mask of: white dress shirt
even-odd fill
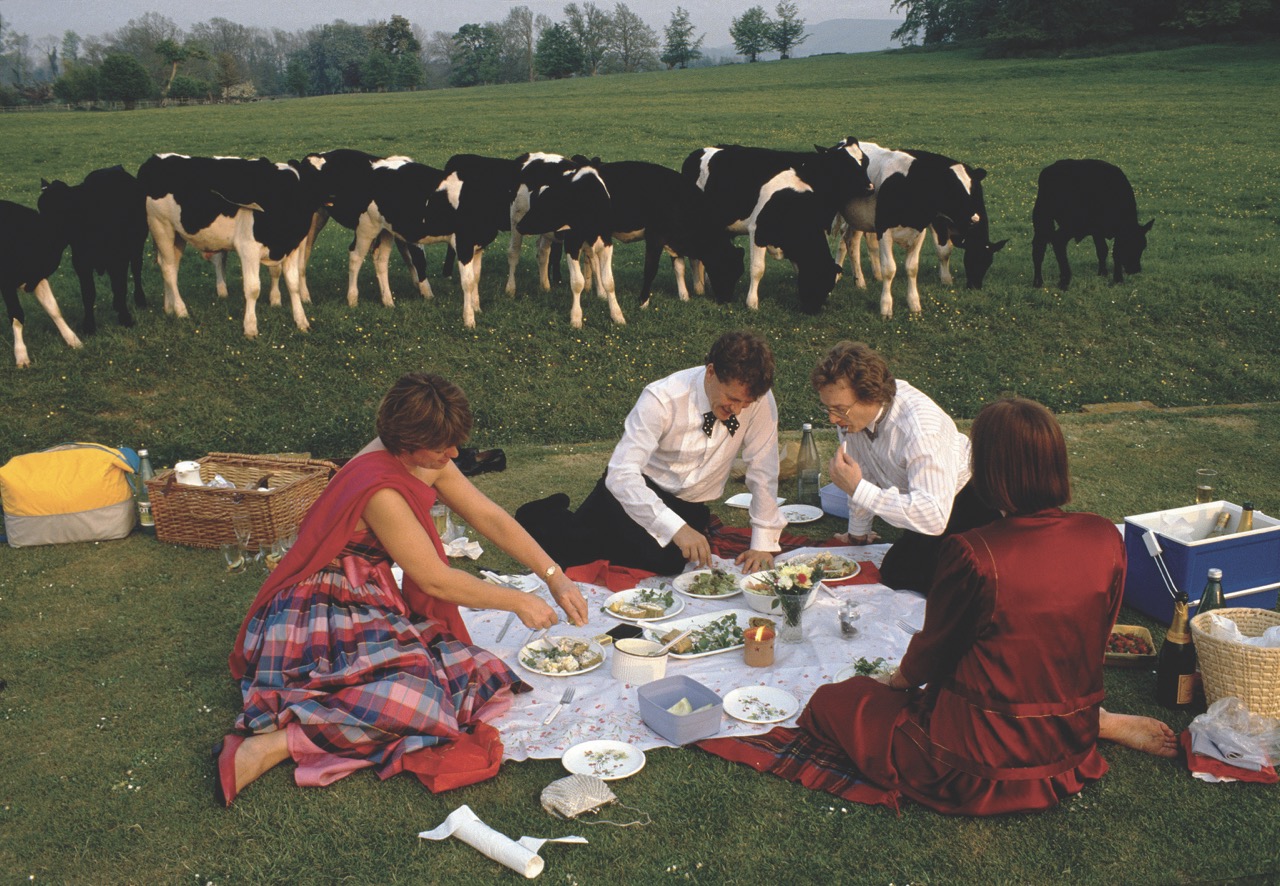
[[[839,433],[842,444],[864,473],[849,499],[848,533],[861,537],[870,532],[875,515],[894,526],[933,536],[942,534],[948,522],[955,496],[971,478],[969,438],[958,430],[953,420],[929,397],[902,380],[897,380],[896,396],[886,412],[881,414],[867,432]]]
[[[779,468],[776,401],[771,391],[738,414],[739,428],[732,437],[723,422],[717,420],[709,437],[702,431],[703,417],[712,407],[705,389],[706,366],[685,369],[646,386],[626,419],[624,432],[609,461],[606,485],[628,515],[664,547],[685,523],[644,481],[646,476],[662,489],[688,502],[707,502],[721,496],[739,450],[747,465],[745,483],[752,496],[749,512],[752,528],[751,549],[772,552],[780,551],[779,536],[786,523],[777,504],[777,483]]]

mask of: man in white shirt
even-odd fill
[[[772,392],[774,362],[771,350],[762,337],[746,332],[729,332],[717,339],[702,365],[683,370],[646,386],[626,420],[624,434],[613,453],[607,471],[576,512],[569,512],[567,495],[559,494],[521,506],[515,516],[553,558],[567,567],[604,558],[614,564],[668,575],[681,572],[688,561],[703,566],[711,563],[711,546],[706,534],[712,512],[705,503],[721,496],[738,453],[747,464],[745,483],[752,496],[749,512],[752,529],[751,547],[736,559],[746,573],[771,568],[785,522],[777,503],[778,456],[777,407]]]
[[[828,417],[839,429],[840,444],[828,467],[833,482],[849,496],[848,543],[869,544],[880,540],[871,527],[875,516],[905,531],[886,554],[880,570],[883,582],[891,587],[928,591],[943,538],[988,523],[1000,514],[981,503],[970,487],[969,439],[958,430],[953,420],[930,398],[904,381],[895,380],[883,358],[864,343],[844,341],[834,346],[812,371],[811,382]]]

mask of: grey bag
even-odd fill
[[[604,781],[597,777],[584,774],[573,774],[550,783],[541,793],[541,805],[549,814],[562,819],[573,819],[583,814],[596,812],[604,806],[617,802],[617,798]]]

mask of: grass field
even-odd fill
[[[347,233],[327,229],[311,266],[312,333],[298,334],[285,312],[260,307],[260,338],[242,338],[240,299],[215,300],[210,267],[188,254],[181,282],[193,319],[178,321],[159,312],[159,274],[146,268],[151,308],[122,330],[99,298],[100,333],[79,352],[67,350],[32,298],[26,297],[31,370],[0,360],[6,382],[0,460],[72,438],[150,447],[161,465],[213,451],[308,451],[320,456],[347,456],[369,438],[377,397],[400,372],[428,367],[460,381],[477,407],[476,445],[506,447],[512,468],[479,480],[506,507],[561,487],[578,498],[597,474],[642,384],[699,360],[720,331],[749,326],[769,336],[779,356],[778,396],[784,429],[811,418],[807,374],[822,348],[843,337],[862,338],[886,354],[897,372],[963,419],[1000,393],[1017,391],[1070,414],[1084,404],[1138,400],[1189,410],[1066,416],[1077,506],[1112,518],[1185,503],[1192,467],[1219,465],[1226,497],[1280,512],[1277,240],[1279,51],[1260,44],[1065,61],[990,61],[959,53],[874,54],[494,88],[116,113],[0,115],[0,197],[34,206],[40,177],[72,179],[114,162],[133,170],[153,151],[285,157],[343,146],[440,164],[460,150],[505,156],[536,149],[678,164],[691,149],[722,141],[799,148],[852,135],[889,146],[933,149],[984,167],[993,238],[1010,238],[980,292],[940,286],[932,258],[921,261],[922,317],[878,318],[878,289],[860,293],[847,275],[817,318],[798,312],[790,269],[770,264],[758,313],[701,299],[678,303],[665,268],[650,310],[636,308],[640,248],[619,246],[618,289],[629,324],[615,328],[594,297],[585,302],[586,328],[570,329],[566,293],[538,294],[528,256],[517,301],[503,296],[503,239],[488,260],[478,329],[462,331],[456,281],[433,281],[438,297],[423,303],[395,263],[396,308],[381,307],[368,269],[357,308],[344,305]],[[165,546],[137,536],[119,543],[0,551],[0,793],[0,882],[486,882],[511,875],[457,843],[422,845],[413,837],[463,802],[507,834],[587,833],[591,846],[547,850],[549,882],[984,882],[1275,882],[1280,873],[1280,801],[1275,788],[1200,785],[1174,766],[1121,749],[1108,749],[1110,774],[1054,812],[989,820],[947,819],[908,805],[901,815],[848,805],[690,750],[651,753],[644,777],[619,784],[621,801],[652,813],[656,824],[639,830],[558,826],[537,808],[536,794],[562,771],[555,760],[512,765],[496,780],[437,798],[406,777],[383,783],[364,773],[321,791],[292,788],[287,766],[270,773],[228,812],[213,807],[207,749],[230,725],[240,702],[224,661],[255,585],[249,576],[223,576],[215,552]],[[1076,279],[1069,292],[1031,287],[1029,215],[1039,168],[1068,156],[1100,156],[1124,168],[1136,187],[1141,217],[1157,219],[1142,274],[1117,287],[1093,276],[1090,244],[1072,248]],[[1109,706],[1157,715],[1148,672],[1107,672]],[[73,325],[81,314],[69,260],[52,282]]]

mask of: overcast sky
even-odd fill
[[[217,16],[242,25],[294,31],[340,19],[359,24],[399,14],[429,31],[454,31],[463,24],[501,21],[514,6],[522,5],[558,21],[563,19],[563,9],[569,0],[341,0],[219,0],[215,3],[165,0],[0,0],[0,12],[6,27],[35,39],[72,30],[84,37],[105,35],[146,12],[157,12],[184,28]],[[626,0],[628,6],[660,34],[677,6],[684,6],[699,34],[705,33],[708,47],[732,43],[727,33],[732,18],[758,3],[771,13],[778,0]],[[903,17],[891,11],[892,0],[797,0],[802,17],[810,27],[824,20],[843,18],[883,19]],[[617,0],[594,0],[599,7],[612,10]]]

